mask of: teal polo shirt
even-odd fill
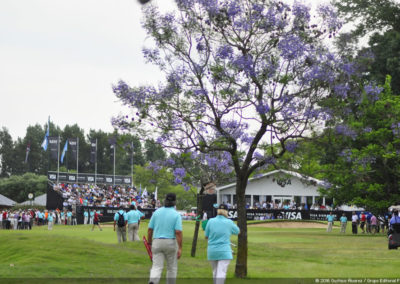
[[[208,247],[207,252],[208,260],[224,260],[233,259],[231,247],[230,243],[230,238],[232,234],[237,236],[240,231],[238,226],[231,220],[223,216],[219,215],[216,217],[208,220],[205,231],[205,235],[208,239]]]
[[[328,215],[327,218],[328,223],[329,222],[333,222],[334,220],[334,215]]]
[[[121,213],[122,216],[123,214],[124,220],[125,221],[127,221],[127,214],[124,210],[120,210],[116,213],[115,213],[114,217],[114,221],[118,221]]]
[[[340,219],[341,224],[342,223],[346,223],[347,221],[347,217],[346,216],[342,216]]]
[[[47,219],[49,222],[53,222],[53,218],[52,214],[49,213]]]
[[[144,217],[144,214],[137,210],[130,210],[127,214],[127,218],[128,224],[138,223],[138,222],[143,215]]]
[[[182,219],[180,214],[176,211],[174,207],[161,207],[154,212],[151,218],[149,223],[148,228],[153,229],[153,239],[157,239],[161,238],[166,239],[175,239],[175,231],[182,231]]]

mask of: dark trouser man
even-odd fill
[[[357,234],[357,222],[352,222],[352,232],[353,234]]]

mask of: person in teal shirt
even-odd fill
[[[327,231],[327,232],[331,232],[332,230],[332,228],[334,220],[334,215],[333,217],[332,213],[331,211],[327,217],[328,224]]]
[[[346,213],[343,213],[340,219],[341,226],[341,230],[340,232],[344,234],[345,234],[347,225],[347,218],[345,214]]]
[[[126,233],[127,217],[127,213],[124,211],[122,206],[120,206],[119,210],[114,216],[114,231],[117,231],[117,233],[118,242],[126,242]],[[123,226],[120,226],[118,220],[119,222],[119,218],[123,218],[124,219]],[[117,230],[116,229],[116,225],[118,222]]]
[[[156,210],[151,217],[148,227],[148,242],[151,247],[153,258],[153,264],[150,273],[150,279],[149,283],[153,283],[155,284],[159,283],[163,269],[164,261],[165,259],[167,263],[167,274],[166,272],[167,283],[175,283],[177,274],[177,260],[181,257],[182,249],[182,219],[180,214],[175,210],[176,200],[176,196],[173,192],[166,195],[164,206]]]
[[[51,211],[49,211],[47,216],[48,226],[48,230],[52,230],[53,226],[53,212]]]
[[[94,221],[94,217],[95,211],[93,208],[92,210],[90,210],[89,216],[90,216],[89,220],[89,224],[93,225]]]
[[[88,211],[85,210],[84,213],[84,224],[87,225],[88,223],[89,214]]]
[[[131,205],[130,207],[130,211],[125,215],[127,215],[128,231],[128,237],[129,241],[139,241],[140,239],[138,234],[139,224],[139,220],[144,218],[144,214],[138,210],[137,211],[135,205]]]
[[[228,219],[228,207],[224,204],[220,204],[217,211],[217,216],[208,220],[205,230],[205,236],[208,241],[207,257],[212,266],[214,283],[219,283],[223,284],[225,281],[227,270],[230,262],[233,258],[230,239],[232,235],[238,235],[240,231],[239,228],[232,220]]]

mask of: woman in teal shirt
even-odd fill
[[[207,256],[212,266],[214,283],[224,283],[229,263],[233,259],[230,239],[231,235],[238,235],[240,231],[237,225],[232,220],[228,219],[228,208],[224,203],[218,206],[217,217],[210,219],[207,223],[205,231],[205,235],[208,240],[208,245]]]

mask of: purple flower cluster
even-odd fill
[[[357,137],[357,133],[346,125],[337,125],[335,129],[336,133],[340,135],[346,136],[352,138],[354,141]]]
[[[186,176],[186,172],[184,168],[176,168],[173,172],[173,174],[175,178],[175,183],[178,184],[182,183],[183,178]]]
[[[375,86],[371,84],[369,84],[364,87],[364,90],[368,96],[368,98],[372,101],[377,101],[379,98],[379,94],[382,92],[383,88],[381,87]]]
[[[398,123],[393,123],[391,126],[392,131],[394,135],[400,135],[400,122],[396,122]]]
[[[346,99],[350,90],[350,85],[349,87],[348,83],[343,83],[345,84],[338,84],[334,86],[334,93],[338,96],[344,99]]]
[[[260,114],[265,114],[269,112],[270,111],[270,107],[266,104],[260,104],[256,106],[256,111]]]
[[[298,36],[291,34],[290,34],[286,36],[286,37],[279,41],[278,48],[280,49],[282,57],[287,60],[292,60],[300,57],[304,55],[305,50],[306,46]]]
[[[298,147],[298,143],[294,141],[288,141],[285,145],[286,150],[289,152],[293,153],[296,149]]]
[[[233,50],[231,46],[227,45],[223,45],[218,48],[216,54],[217,57],[223,59],[232,59],[233,55]]]

